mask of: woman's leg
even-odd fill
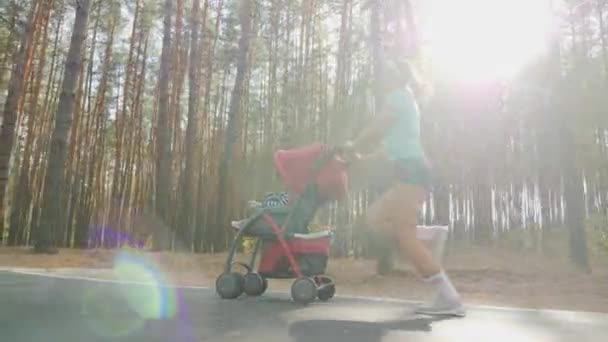
[[[463,315],[460,302],[460,297],[448,278],[425,245],[417,238],[416,229],[418,212],[425,197],[424,188],[399,182],[393,186],[376,202],[370,210],[370,225],[378,229],[384,234],[389,234],[397,238],[401,253],[410,260],[423,279],[436,287],[438,295],[435,301],[428,308],[421,308],[418,312],[432,314],[450,314]]]
[[[394,185],[373,204],[369,211],[369,224],[381,233],[397,239],[400,251],[410,260],[420,275],[425,278],[436,274],[440,271],[440,266],[434,261],[430,252],[422,242],[418,240],[416,234],[417,216],[419,207],[424,199],[424,191],[416,187],[403,184],[404,183],[398,183]]]

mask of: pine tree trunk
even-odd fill
[[[380,82],[383,76],[382,57],[383,59],[382,48],[382,40],[380,28],[380,11],[382,2],[379,0],[372,0],[370,3],[371,8],[370,29],[371,48],[373,71],[373,81],[374,107],[377,112],[382,104],[382,98],[380,95]]]
[[[599,32],[598,32],[600,40],[602,54],[602,58],[604,73],[605,86],[608,86],[608,48],[606,34],[606,30],[604,14],[605,7],[606,1],[596,1],[597,5],[598,19],[598,28]]]
[[[474,238],[476,242],[484,243],[488,243],[492,237],[493,225],[491,213],[491,200],[492,202],[491,194],[491,190],[483,175],[479,184],[474,185],[473,194],[473,200],[474,210],[473,214],[474,220]]]
[[[105,124],[106,122],[104,110],[106,106],[106,96],[108,88],[109,76],[112,58],[112,50],[116,25],[116,19],[111,19],[110,30],[105,50],[100,82],[98,88],[92,114],[95,119],[95,126],[93,136],[94,140],[88,179],[92,190],[89,194],[87,209],[90,213],[94,205],[97,205],[98,209],[103,208],[103,200],[102,189],[105,189],[101,180],[102,177],[101,172],[104,161],[105,141]],[[80,225],[75,233],[75,242],[83,241],[88,228]],[[96,247],[101,247],[100,237],[101,229],[94,229],[91,244]],[[87,230],[85,233],[80,230]]]
[[[24,85],[26,75],[25,71],[26,57],[26,51],[32,43],[35,29],[35,15],[37,8],[40,4],[41,0],[36,0],[32,6],[26,24],[25,29],[20,41],[20,46],[13,59],[14,63],[9,84],[8,92],[4,107],[2,124],[0,127],[0,241],[4,235],[5,209],[5,196],[7,189],[9,178],[10,161],[13,148],[16,128],[17,114],[18,107]]]
[[[65,181],[64,176],[65,165],[67,156],[67,139],[74,109],[80,67],[82,63],[82,49],[85,38],[89,14],[90,0],[82,0],[76,4],[76,12],[70,45],[67,56],[61,93],[55,119],[55,126],[52,134],[47,173],[45,178],[40,221],[35,232],[35,251],[42,253],[51,253],[56,251],[55,232],[59,230],[62,220],[61,197],[63,193]]]
[[[68,130],[69,141],[67,142],[68,154],[64,173],[65,183],[65,190],[61,197],[63,202],[61,207],[66,208],[66,212],[62,214],[62,222],[55,233],[58,247],[70,247],[73,222],[74,209],[77,205],[77,199],[78,195],[74,186],[76,181],[79,155],[78,153],[83,129],[82,124],[84,121],[84,114],[82,110],[82,103],[84,87],[83,87],[85,78],[84,67],[85,62],[83,53],[82,62],[80,66],[77,90],[75,95],[73,117],[71,126]]]
[[[237,63],[237,69],[235,82],[231,97],[226,132],[224,149],[219,168],[219,182],[217,218],[215,224],[213,238],[212,237],[214,251],[219,251],[225,248],[225,228],[226,220],[232,209],[231,183],[234,181],[233,177],[234,171],[238,170],[237,159],[235,153],[238,149],[240,137],[242,132],[243,122],[242,98],[245,85],[245,78],[248,71],[248,63],[247,63],[250,41],[253,5],[253,0],[244,0],[241,4],[240,14],[241,34],[239,41],[239,51]]]
[[[87,146],[94,146],[92,141],[95,118],[92,110],[93,94],[93,76],[94,58],[97,46],[97,35],[100,28],[102,1],[96,2],[95,21],[88,60],[86,78],[80,78],[85,80],[84,91],[81,101],[81,113],[86,116],[83,123],[83,133],[78,140],[78,148],[75,172],[72,186],[74,195],[72,200],[74,204],[71,208],[71,214],[68,222],[72,227],[68,226],[68,245],[73,242],[73,247],[80,248],[87,248],[89,235],[87,233],[88,222],[87,214],[88,196],[87,179],[91,161],[90,157],[92,153]]]
[[[5,43],[0,52],[1,56],[0,61],[0,91],[4,93],[6,89],[5,87],[6,77],[10,68],[7,64],[11,63],[12,58],[14,51],[14,46],[15,40],[19,37],[16,37],[17,29],[17,23],[19,14],[18,7],[15,0],[11,0],[8,6],[7,15],[10,14],[10,19],[6,20],[8,21],[6,28],[8,32],[8,36],[5,41]],[[3,112],[0,112],[0,123],[2,122],[3,116]]]
[[[29,239],[33,239],[34,230],[39,221],[40,207],[40,200],[42,196],[42,187],[47,166],[47,160],[46,156],[50,138],[50,133],[52,121],[52,113],[56,107],[58,94],[61,84],[61,76],[65,67],[64,63],[60,63],[57,57],[59,53],[59,43],[61,36],[61,27],[64,13],[61,12],[57,26],[51,63],[51,69],[48,80],[46,93],[40,122],[36,128],[36,135],[38,138],[38,143],[34,146],[32,170],[30,176],[33,192],[31,201],[27,206],[32,208],[29,223],[30,230]],[[19,244],[30,243],[27,240],[23,241],[22,237],[12,233],[9,237],[9,244]],[[12,241],[14,236],[15,241]]]
[[[15,192],[13,205],[11,209],[11,213],[9,230],[9,242],[13,241],[12,246],[17,241],[16,237],[27,230],[26,223],[26,219],[30,210],[30,205],[32,197],[31,181],[30,177],[34,139],[36,135],[34,132],[34,125],[37,120],[40,120],[39,115],[41,114],[38,103],[40,94],[47,53],[48,39],[48,20],[50,13],[46,12],[43,19],[44,30],[36,74],[32,74],[33,82],[33,88],[28,111],[27,122],[27,136],[21,166],[19,171],[17,187]],[[51,87],[51,85],[46,86]]]
[[[159,229],[155,233],[155,249],[167,249],[169,241],[169,233],[168,229],[169,219],[168,209],[169,205],[171,157],[170,140],[169,105],[169,76],[171,44],[171,20],[173,4],[173,0],[165,0],[164,8],[163,39],[159,80],[159,89],[158,114],[156,132],[156,180],[155,199],[156,215],[161,222]]]
[[[450,191],[449,184],[440,184],[433,188],[433,197],[435,204],[435,213],[433,223],[439,225],[450,225],[449,210],[449,199]]]
[[[561,115],[561,125],[560,129],[562,146],[561,150],[562,154],[561,158],[564,177],[564,195],[566,223],[569,231],[570,253],[572,261],[582,269],[589,271],[590,267],[588,258],[587,243],[584,221],[584,194],[582,180],[582,174],[577,165],[577,156],[574,138],[570,122],[569,113],[574,109],[579,107],[571,103],[561,108],[557,109]],[[564,94],[570,93],[567,89]]]
[[[183,208],[178,226],[180,231],[179,236],[188,250],[191,250],[192,238],[195,224],[194,215],[194,205],[198,191],[198,186],[197,173],[195,168],[200,165],[198,144],[199,138],[199,123],[200,73],[200,66],[201,55],[199,38],[200,24],[200,0],[194,0],[193,3],[191,20],[192,24],[191,33],[189,71],[188,124],[187,122],[185,147],[186,159],[185,157],[184,181],[182,195],[182,202]]]
[[[126,147],[126,131],[129,113],[133,109],[129,107],[132,100],[131,87],[132,89],[132,79],[135,67],[134,56],[135,47],[137,42],[137,31],[140,20],[140,13],[142,9],[141,0],[136,0],[129,42],[129,49],[125,71],[125,75],[123,87],[123,99],[121,108],[117,110],[115,124],[115,152],[111,191],[110,196],[111,205],[110,210],[110,216],[114,224],[119,228],[122,215],[121,208],[121,204],[123,200],[124,188],[124,174]]]
[[[170,170],[171,180],[169,184],[169,211],[168,225],[171,229],[173,240],[172,248],[175,248],[175,242],[182,246],[184,242],[175,240],[176,236],[179,232],[173,228],[177,227],[178,214],[183,206],[178,195],[182,191],[180,183],[184,156],[182,150],[184,146],[182,129],[181,125],[182,117],[182,110],[181,101],[187,68],[189,37],[188,33],[184,34],[183,29],[183,0],[176,0],[175,30],[175,34],[171,60],[172,66],[172,88],[170,97],[169,116],[171,131],[171,155]]]

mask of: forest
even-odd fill
[[[382,60],[387,52],[411,61],[428,87],[420,103],[424,144],[437,176],[420,218],[422,223],[449,225],[451,242],[492,245],[504,243],[542,251],[555,239],[564,239],[574,263],[588,269],[590,252],[608,248],[608,0],[544,0],[512,1],[548,19],[538,41],[526,45],[514,35],[542,18],[525,16],[503,32],[484,28],[492,22],[470,16],[480,1],[335,0],[4,0],[0,9],[0,103],[0,238],[5,246],[32,246],[37,253],[54,253],[59,248],[113,248],[128,244],[150,249],[205,253],[225,252],[232,239],[229,221],[245,216],[248,201],[282,188],[271,159],[275,151],[318,142],[337,145],[354,136],[376,112],[382,100],[375,84],[382,72]],[[332,204],[316,220],[335,231],[334,255],[368,257],[366,228],[359,222],[376,195],[373,188],[351,191],[347,200]],[[539,50],[513,69],[503,68],[509,52]],[[426,33],[445,34],[456,31],[448,44],[426,48]],[[466,39],[486,31],[494,35],[484,40]]]

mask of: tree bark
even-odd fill
[[[565,213],[566,224],[569,231],[570,255],[572,261],[582,269],[586,271],[590,271],[590,266],[588,258],[587,242],[584,221],[584,195],[582,179],[582,173],[577,164],[577,154],[573,129],[569,115],[573,111],[580,106],[573,103],[574,99],[569,98],[572,93],[570,89],[563,89],[560,93],[565,95],[566,103],[562,106],[555,109],[560,113],[561,157],[562,168],[564,177],[564,191]]]
[[[23,236],[23,233],[27,231],[26,220],[29,212],[32,195],[31,181],[30,176],[31,164],[34,141],[36,135],[34,131],[34,123],[38,120],[41,113],[38,103],[40,94],[47,53],[48,39],[48,20],[50,15],[49,11],[45,11],[42,24],[44,28],[36,73],[32,75],[32,82],[33,86],[27,118],[27,136],[21,166],[17,178],[17,188],[14,195],[14,201],[11,209],[11,213],[9,231],[9,244],[14,245],[19,235]],[[38,41],[33,44],[37,45]]]
[[[237,69],[235,82],[231,97],[226,132],[224,149],[219,168],[219,182],[217,218],[215,225],[213,240],[214,251],[218,251],[225,248],[224,232],[225,230],[224,225],[231,208],[231,188],[230,184],[234,181],[232,176],[235,169],[236,159],[234,153],[238,149],[243,123],[243,116],[241,103],[245,81],[245,77],[248,71],[248,63],[247,63],[250,41],[253,5],[253,0],[242,0],[240,11],[241,36],[239,40],[239,53],[237,63]]]
[[[49,162],[44,184],[40,222],[35,232],[35,252],[50,253],[56,252],[55,245],[55,234],[62,222],[61,198],[65,182],[64,173],[67,154],[67,140],[75,104],[76,88],[80,74],[79,70],[82,63],[82,49],[86,34],[87,25],[89,16],[90,0],[82,0],[76,3],[76,12],[70,45],[67,56],[61,93],[55,117],[55,126],[52,134],[49,158]]]
[[[158,114],[156,132],[156,193],[155,200],[156,214],[161,223],[158,229],[155,233],[155,249],[166,249],[169,242],[168,236],[169,236],[168,226],[169,220],[168,210],[170,189],[169,188],[170,180],[171,158],[170,139],[169,108],[169,75],[171,47],[171,18],[173,9],[173,0],[165,0],[164,8],[163,39],[159,80],[159,91]]]
[[[198,191],[197,173],[195,168],[200,165],[198,143],[199,145],[199,110],[200,88],[200,66],[201,54],[199,37],[200,25],[200,0],[194,0],[192,9],[190,43],[189,80],[188,115],[188,121],[186,131],[185,151],[186,153],[184,175],[184,181],[182,195],[183,209],[180,218],[180,224],[178,225],[180,232],[179,236],[185,245],[187,249],[191,249],[192,239],[195,224],[193,215],[194,211],[194,205]]]
[[[0,242],[4,234],[5,208],[5,195],[7,191],[11,154],[13,149],[16,127],[18,105],[22,95],[25,78],[26,51],[32,42],[35,29],[35,15],[38,6],[40,6],[41,0],[36,0],[29,13],[24,32],[21,38],[19,48],[13,59],[14,62],[3,112],[3,119],[0,128]]]
[[[94,121],[94,126],[92,134],[93,148],[91,152],[90,161],[87,178],[88,190],[87,202],[85,208],[89,222],[96,216],[92,211],[95,204],[99,210],[103,207],[101,201],[96,201],[96,199],[104,197],[98,195],[104,187],[100,185],[101,173],[101,169],[104,159],[104,150],[105,142],[104,135],[106,119],[104,114],[104,110],[106,105],[106,95],[108,91],[108,86],[110,70],[112,58],[112,51],[117,19],[111,18],[101,71],[101,78],[98,87],[93,108],[91,114]],[[85,243],[90,242],[86,239],[86,235],[89,231],[89,226],[82,223],[77,226],[74,239],[77,246],[85,247]],[[91,241],[92,246],[99,247],[100,230],[94,229]],[[100,227],[97,224],[93,227]]]

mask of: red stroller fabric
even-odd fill
[[[315,176],[314,171],[315,164],[328,150],[326,145],[318,143],[290,150],[280,150],[275,153],[274,162],[276,168],[281,178],[289,192],[295,195],[300,195],[309,183],[313,182],[317,185],[318,189],[319,200],[324,201],[338,200],[343,198],[346,194],[348,189],[348,178],[346,170],[346,164],[342,161],[336,158],[332,158],[324,164]]]

